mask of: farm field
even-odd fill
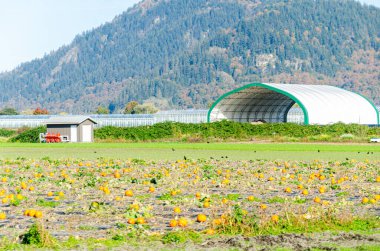
[[[324,144],[306,143],[200,143],[108,143],[82,144],[43,144],[21,143],[0,143],[0,159],[4,159],[8,158],[13,159],[20,157],[39,159],[45,157],[56,159],[74,158],[92,160],[99,158],[105,158],[126,159],[133,158],[149,160],[177,160],[186,157],[192,159],[217,159],[246,160],[257,159],[280,160],[312,160],[316,159],[325,160],[344,160],[348,159],[365,160],[373,160],[380,159],[380,145],[372,144],[336,144],[328,143]]]
[[[380,159],[365,160],[345,159],[340,161],[314,160],[263,160],[203,159],[180,158],[176,160],[158,160],[144,160],[136,158],[122,159],[107,158],[93,159],[89,156],[79,159],[68,155],[67,149],[99,151],[105,148],[117,151],[123,148],[127,153],[128,147],[122,148],[119,144],[71,145],[34,145],[34,150],[44,157],[34,160],[26,158],[3,158],[0,163],[0,249],[35,249],[39,247],[62,249],[104,249],[132,250],[136,248],[156,249],[201,249],[212,248],[229,250],[233,249],[300,250],[379,250],[380,246],[380,169]],[[291,149],[297,152],[311,151],[317,146],[322,150],[338,151],[339,146],[333,145],[291,145]],[[379,154],[378,147],[370,145],[349,145],[343,147],[346,154],[365,149],[374,151],[374,155]],[[229,153],[243,149],[249,150],[250,145],[213,145],[209,146],[214,151],[230,148]],[[202,150],[203,145],[167,144],[165,149],[176,147],[174,153],[178,150]],[[281,144],[277,146],[262,144],[260,149],[273,154],[270,149],[290,149]],[[32,145],[16,144],[3,147],[15,150],[26,148],[32,149]],[[135,149],[157,149],[157,143],[146,146],[136,144]],[[61,152],[60,160],[48,156],[52,149]]]

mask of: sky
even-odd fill
[[[0,0],[0,72],[12,70],[20,64],[36,58],[40,58],[52,51],[64,45],[68,45],[73,40],[75,36],[85,31],[90,30],[106,22],[110,22],[113,18],[134,5],[141,0]],[[361,2],[380,7],[380,0],[360,0]]]
[[[29,61],[35,58],[40,58],[52,51],[70,43],[75,37],[75,36],[100,25],[106,22],[112,21],[115,16],[121,14],[140,0],[0,0],[0,72],[11,70],[23,62]]]

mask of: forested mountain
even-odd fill
[[[100,104],[119,110],[132,100],[155,103],[160,109],[175,108],[205,108],[222,93],[247,83],[256,81],[269,82],[317,84],[331,84],[361,93],[380,103],[380,8],[362,5],[352,0],[145,0],[118,16],[111,22],[77,36],[70,45],[64,46],[42,58],[20,65],[16,70],[0,74],[0,107],[10,106],[22,110],[39,106],[54,112],[85,113],[94,111]]]

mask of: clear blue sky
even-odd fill
[[[70,43],[76,35],[110,21],[117,15],[120,14],[140,0],[0,0],[0,72],[12,69],[21,63],[34,59],[59,48],[61,46]]]
[[[140,0],[0,0],[0,72],[13,69],[18,65],[23,62],[29,61],[35,58],[39,58],[53,50],[57,49],[61,46],[70,43],[76,35],[110,21],[117,15],[120,14]],[[380,7],[380,0],[360,0],[360,1]]]

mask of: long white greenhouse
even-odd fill
[[[283,122],[288,122],[288,114],[292,107],[298,107],[303,111],[303,124],[330,124],[339,122],[372,125],[379,125],[379,112],[372,102],[360,95],[337,87],[325,85],[274,84],[258,83],[253,83],[234,90],[223,95],[213,104],[208,113],[208,121],[212,122],[225,119],[240,122],[266,122],[270,123]]]

